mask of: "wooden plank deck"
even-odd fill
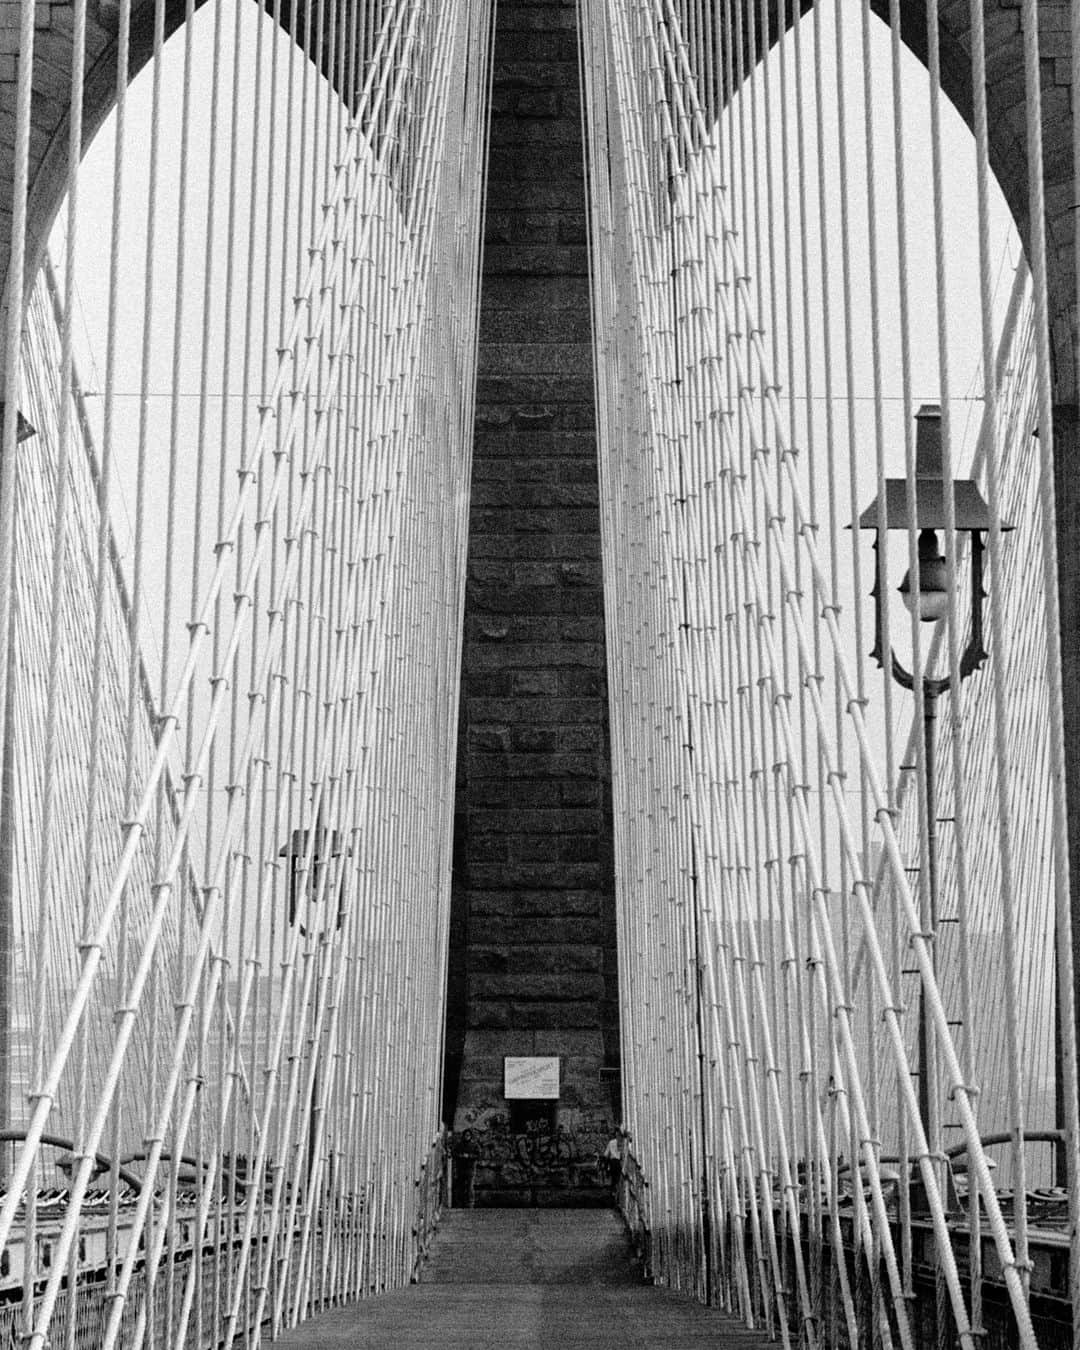
[[[686,1296],[644,1284],[620,1222],[612,1210],[455,1210],[445,1215],[420,1284],[314,1318],[274,1343],[277,1350],[516,1350],[686,1350],[708,1346],[715,1350],[757,1350],[771,1344],[761,1333],[747,1331],[720,1312],[705,1308]]]

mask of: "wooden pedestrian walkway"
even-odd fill
[[[617,1215],[611,1210],[481,1210],[456,1210],[445,1214],[419,1284],[320,1316],[276,1341],[276,1350],[488,1350],[686,1350],[707,1346],[715,1350],[757,1350],[771,1343],[760,1333],[747,1331],[720,1312],[705,1308],[686,1296],[645,1284]]]

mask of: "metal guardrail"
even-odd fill
[[[450,1183],[448,1132],[444,1127],[434,1140],[428,1158],[422,1166],[420,1175],[416,1182],[417,1196],[416,1222],[412,1230],[415,1241],[415,1248],[411,1279],[415,1283],[426,1260],[443,1208],[449,1205]]]
[[[724,1252],[743,1220],[728,1217],[710,1236],[655,1224],[650,1212],[650,1186],[636,1157],[626,1153],[616,1201],[647,1278],[726,1306],[732,1272],[725,1270]],[[1067,1195],[1059,1188],[1030,1191],[1026,1207],[1033,1220],[1030,1232],[1030,1300],[1040,1345],[1060,1350],[1072,1345],[1068,1271]],[[915,1211],[910,1215],[912,1316],[918,1344],[934,1344],[929,1309],[934,1303],[934,1229],[929,1211]],[[1001,1262],[985,1226],[980,1232],[978,1269],[983,1300],[983,1331],[991,1347],[1013,1346]],[[869,1316],[864,1267],[860,1267],[855,1238],[853,1184],[858,1184],[849,1168],[840,1168],[846,1176],[837,1194],[837,1220],[835,1234],[828,1223],[822,1235],[825,1250],[832,1253],[822,1273],[826,1282],[836,1277],[834,1236],[838,1237],[849,1282],[860,1285],[860,1313]],[[951,1181],[949,1227],[964,1287],[969,1288],[972,1272],[972,1250],[962,1176]],[[774,1199],[774,1219],[784,1236],[782,1259],[790,1262],[793,1242],[807,1251],[813,1237],[804,1186],[799,1206],[801,1221],[797,1230],[782,1228],[783,1207],[778,1193]],[[848,1330],[836,1304],[829,1312],[826,1344],[849,1350]],[[1057,1144],[1058,1131],[1033,1131],[1032,1143]],[[901,1219],[896,1198],[889,1206],[890,1221],[899,1242]],[[999,1201],[1011,1219],[1011,1191],[999,1190]],[[1007,1142],[1007,1137],[989,1134],[982,1141],[986,1147]],[[964,1148],[950,1149],[950,1162],[961,1158]],[[750,1232],[743,1232],[743,1245],[750,1244]]]
[[[648,1214],[648,1183],[636,1158],[628,1149],[624,1155],[622,1169],[616,1197],[616,1205],[626,1222],[636,1256],[642,1263],[644,1276],[649,1279],[653,1277],[652,1256],[652,1237]]]
[[[104,1264],[94,1269],[84,1266],[78,1270],[73,1290],[65,1280],[51,1324],[50,1337],[53,1345],[69,1345],[69,1329],[73,1320],[75,1350],[98,1350],[113,1300]],[[173,1255],[173,1280],[166,1280],[160,1267],[151,1285],[145,1266],[135,1272],[125,1310],[119,1343],[127,1345],[147,1299],[152,1298],[154,1343],[163,1344],[180,1323],[183,1288],[194,1260],[199,1259],[190,1244]],[[225,1248],[209,1239],[201,1245],[202,1270],[195,1310],[189,1320],[188,1346],[209,1350],[220,1342],[223,1290],[230,1289],[238,1275],[237,1265],[241,1246],[239,1221],[231,1240]],[[17,1297],[0,1305],[0,1350],[18,1350],[24,1343],[27,1309]]]
[[[189,1319],[186,1344],[194,1350],[210,1350],[219,1343],[226,1293],[242,1275],[238,1268],[242,1245],[243,1217],[242,1212],[204,1233],[200,1244],[195,1244],[196,1208],[177,1215],[177,1241],[151,1279],[143,1263],[137,1269],[126,1305],[120,1343],[125,1345],[149,1297],[153,1304],[153,1336],[147,1343],[169,1344],[180,1322],[182,1295],[193,1262],[201,1259],[202,1266],[195,1309]],[[67,1345],[73,1320],[75,1350],[97,1350],[110,1311],[113,1296],[108,1282],[106,1192],[96,1193],[105,1198],[100,1219],[86,1218],[74,1266],[74,1287],[65,1279],[49,1334],[55,1345]],[[412,1237],[411,1279],[418,1279],[448,1195],[446,1131],[439,1132],[415,1182],[416,1206]],[[4,1263],[0,1273],[0,1350],[18,1350],[24,1343],[28,1310],[22,1301],[26,1266],[25,1235],[16,1228],[4,1253]],[[63,1192],[38,1204],[34,1241],[37,1257],[34,1268],[43,1277],[35,1282],[35,1309],[51,1264],[52,1245],[65,1215]],[[135,1191],[120,1206],[114,1261],[120,1264],[127,1253],[130,1227],[125,1221],[125,1210],[134,1208]],[[280,1252],[278,1270],[299,1259],[299,1232],[292,1241],[292,1253]],[[328,1213],[350,1208],[354,1198],[344,1196]],[[257,1233],[254,1246],[260,1249],[269,1238]],[[171,1262],[172,1279],[165,1279],[165,1261]],[[316,1253],[326,1232],[315,1235]],[[313,1301],[321,1307],[319,1292],[313,1289]],[[257,1253],[247,1261],[262,1262]]]

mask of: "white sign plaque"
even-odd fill
[[[504,1094],[507,1099],[559,1099],[559,1057],[504,1057]]]

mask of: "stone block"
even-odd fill
[[[484,462],[485,474],[473,482],[471,498],[472,519],[480,520],[480,513],[476,512],[476,507],[510,507],[516,504],[518,494],[529,491],[528,483],[517,483],[508,471],[506,460],[498,459]]]
[[[500,68],[503,61],[527,61],[531,59],[548,63],[562,62],[574,66],[574,72],[568,72],[567,79],[576,79],[577,49],[577,37],[572,28],[552,31],[515,31],[504,27],[497,29],[496,49],[495,58]]]
[[[492,374],[544,374],[578,376],[591,368],[592,348],[590,342],[576,342],[564,339],[544,342],[535,341],[482,342],[478,349],[478,370],[481,376]]]
[[[557,618],[517,614],[496,620],[480,616],[473,616],[468,619],[466,626],[467,641],[483,643],[549,643],[559,640],[561,624]]]
[[[514,404],[516,420],[535,426],[546,425],[555,430],[594,427],[592,408],[588,401],[592,383],[591,378],[562,377],[549,374],[489,374],[480,376],[477,383],[477,400],[486,404]]]
[[[510,1004],[510,1025],[526,1028],[531,1028],[549,1035],[553,1032],[583,1028],[600,1028],[600,1011],[597,1002],[591,998],[577,1002],[535,1002],[516,1000]],[[555,1053],[553,1050],[541,1053]]]
[[[510,1030],[514,1024],[512,1008],[505,1003],[494,1001],[475,1001],[468,1010],[467,1023],[469,1029],[501,1029]]]
[[[554,422],[557,414],[557,408],[551,405],[531,402],[526,404],[520,404],[515,407],[514,414],[517,425],[532,429]],[[529,390],[531,394],[537,392],[536,386],[530,385]],[[543,387],[542,392],[551,392],[550,387]]]
[[[468,754],[467,771],[481,778],[495,776],[507,779],[540,780],[593,779],[597,776],[597,759],[595,755],[561,753],[530,753],[513,751],[507,755]]]
[[[592,484],[597,482],[597,470],[596,447],[591,438],[582,437],[580,443],[580,458],[561,460],[555,468],[558,481],[569,484],[574,483]]]
[[[599,784],[594,782],[566,782],[560,785],[560,801],[564,806],[575,807],[595,805],[599,803],[601,795]]]
[[[601,857],[601,845],[599,837],[593,836],[562,837],[559,842],[559,860],[576,863],[585,862],[599,862]]]
[[[558,634],[559,638],[570,641],[583,641],[600,643],[604,641],[605,634],[603,618],[597,617],[567,619],[558,625]]]
[[[535,1054],[536,1037],[531,1031],[512,1028],[509,1032],[492,1030],[470,1033],[469,1040],[470,1046],[477,1054],[487,1058],[500,1058],[507,1056]]]
[[[559,566],[555,561],[515,560],[511,573],[513,585],[516,591],[520,593],[523,588],[554,587],[559,582]],[[536,607],[539,603],[536,599],[520,594],[510,594],[503,584],[502,593],[504,598],[533,613],[544,612]],[[493,602],[494,597],[489,597],[489,603]]]
[[[480,838],[470,838],[468,845],[470,859],[475,862],[486,863],[499,863],[507,861],[509,857],[509,852],[506,836],[498,835],[491,835]]]
[[[567,615],[603,614],[603,590],[598,586],[593,586],[587,589],[576,589],[562,588],[559,592],[558,612]]]
[[[602,671],[572,670],[559,670],[559,693],[568,698],[601,698],[606,692],[607,681]]]
[[[603,998],[604,984],[602,975],[591,972],[542,972],[534,970],[500,973],[474,972],[470,970],[467,979],[470,999],[509,999],[517,1001],[550,1000],[582,1003]],[[592,1012],[598,1021],[598,1008],[594,1007]],[[583,1025],[574,1021],[571,1025]]]
[[[558,573],[560,584],[568,586],[576,586],[597,585],[601,583],[601,572],[599,564],[591,559],[576,559],[560,562]]]
[[[505,509],[490,508],[481,510],[473,509],[470,519],[470,529],[474,532],[481,531],[497,538],[514,537],[531,533],[554,534],[563,532],[566,528],[562,513],[550,510],[530,509],[520,505]]]
[[[602,1045],[594,1033],[588,1030],[563,1028],[554,1030],[549,1034],[535,1031],[532,1035],[532,1043],[535,1048],[531,1053],[558,1056],[565,1061],[564,1067],[576,1077],[583,1073],[594,1073],[604,1062]]]
[[[595,441],[588,431],[579,427],[563,427],[558,420],[565,407],[541,404],[537,407],[518,402],[512,423],[507,427],[477,435],[477,451],[482,461],[507,457],[514,461],[501,469],[507,481],[516,485],[555,484],[561,481],[562,460],[589,461],[592,469],[591,483],[596,481]]]
[[[560,1109],[565,1112],[576,1109],[587,1112],[594,1120],[598,1113],[603,1113],[604,1128],[599,1133],[605,1139],[609,1133],[607,1121],[614,1122],[618,1117],[617,1102],[613,1101],[610,1085],[598,1083],[598,1075],[580,1077],[567,1081],[561,1094]]]
[[[515,110],[518,116],[539,119],[549,119],[556,118],[567,112],[572,112],[572,106],[568,109],[566,94],[556,89],[535,89],[525,88],[516,91]]]
[[[588,314],[556,307],[550,309],[539,306],[531,311],[488,308],[482,311],[480,321],[480,342],[485,343],[529,340],[536,342],[563,341],[573,343],[591,341],[591,324]]]
[[[469,703],[469,717],[480,721],[506,723],[512,721],[528,721],[534,724],[560,724],[565,728],[600,723],[603,719],[603,706],[597,699],[571,699],[552,697],[539,697],[526,699],[491,700],[475,700]]]
[[[603,917],[565,916],[478,915],[472,915],[472,934],[476,941],[482,941],[495,946],[520,946],[527,949],[534,945],[551,941],[554,923],[561,942],[597,946],[601,950],[604,970],[614,970],[608,948],[602,945],[608,940],[608,923]]]
[[[592,890],[528,890],[521,888],[514,890],[508,889],[479,891],[471,897],[471,911],[477,915],[491,915],[502,918],[535,918],[539,919],[584,917],[595,918],[600,914],[601,898],[599,892]]]
[[[534,614],[552,614],[570,616],[602,613],[603,595],[599,587],[571,590],[557,586],[557,563],[513,562],[511,579],[512,587],[485,582],[478,585],[469,585],[467,607],[472,612],[485,612],[491,614],[512,614],[525,610]],[[505,577],[505,566],[489,561],[488,566],[501,568]]]
[[[596,864],[588,863],[571,864],[534,862],[501,865],[495,864],[478,864],[469,868],[470,883],[478,888],[493,889],[500,887],[505,890],[529,893],[546,890],[561,894],[580,895],[597,886],[600,871]],[[565,912],[580,912],[574,908]],[[550,912],[560,912],[556,907]]]
[[[482,558],[501,558],[507,561],[524,560],[534,561],[557,557],[564,551],[561,538],[556,539],[551,534],[530,534],[514,533],[486,534],[476,531],[470,531],[470,547],[475,557]]]
[[[534,809],[520,813],[504,810],[470,810],[468,814],[468,828],[484,833],[584,833],[600,830],[603,822],[602,812],[594,808],[576,809]]]
[[[510,671],[495,670],[475,671],[469,678],[469,692],[477,695],[497,697],[502,696],[508,696],[512,691]]]
[[[505,973],[511,966],[507,952],[498,948],[488,947],[475,942],[470,946],[469,959],[469,968],[471,973]]]
[[[553,275],[512,278],[486,274],[482,283],[482,308],[497,312],[508,311],[519,316],[560,314],[579,317],[589,315],[588,277],[576,275],[570,276]],[[536,209],[528,206],[519,209]]]
[[[558,748],[563,751],[578,752],[587,751],[599,754],[603,748],[603,738],[601,725],[562,727],[558,735]]]
[[[496,84],[509,88],[559,89],[563,90],[576,89],[578,81],[576,75],[568,70],[565,62],[553,62],[536,59],[514,60],[505,53],[500,51],[494,78]]]
[[[554,752],[560,748],[560,732],[555,728],[547,726],[524,725],[516,723],[511,734],[512,747],[515,751],[532,752]]]
[[[512,435],[493,437],[485,443],[478,437],[474,450],[473,475],[473,489],[479,489],[482,496],[498,488],[512,489],[552,483],[557,479],[558,466],[542,456],[519,456],[516,437]]]
[[[495,207],[509,209],[535,209],[540,210],[580,205],[582,180],[575,177],[567,180],[557,179],[545,180],[541,177],[508,179],[500,184],[491,183],[490,203]]]
[[[467,744],[470,751],[487,753],[496,752],[509,752],[511,745],[511,732],[507,726],[473,725],[468,728]]]
[[[485,223],[485,240],[489,243],[532,243],[551,244],[564,241],[560,240],[560,226],[564,212],[551,210],[505,209],[488,213]],[[513,313],[523,318],[527,317],[531,320],[533,316],[532,312],[516,309]]]
[[[475,420],[479,427],[505,427],[512,421],[512,409],[504,405],[494,404],[484,404],[477,407],[475,415]]]
[[[551,942],[529,945],[518,945],[507,949],[506,954],[510,970],[534,970],[544,973],[584,972],[594,974],[603,970],[603,950],[597,945],[578,945],[564,939],[561,924],[552,924]]]
[[[514,671],[512,681],[512,693],[517,696],[529,695],[550,696],[558,693],[560,678],[556,670],[529,670],[527,671]]]
[[[557,276],[588,275],[588,260],[587,251],[583,246],[564,245],[520,244],[508,245],[494,244],[485,252],[494,273],[504,276],[527,276],[548,275]]]
[[[587,219],[585,213],[563,213],[560,219],[558,227],[558,238],[560,243],[585,245],[588,241]]]
[[[1071,52],[1071,36],[1067,30],[1061,31],[1050,28],[1041,31],[1039,45],[1041,58],[1068,57]]]
[[[497,22],[504,32],[555,31],[576,31],[576,16],[574,10],[563,6],[548,4],[525,5],[515,4],[500,10]]]
[[[459,826],[462,816],[470,839],[490,835],[512,835],[518,832],[520,822],[528,818],[531,809],[509,809],[504,803],[475,805],[470,800],[458,806]]]
[[[527,669],[549,674],[563,667],[571,667],[595,670],[603,658],[603,649],[600,643],[576,642],[572,643],[513,641],[508,640],[497,644],[471,644],[467,656],[467,663],[469,671],[500,670],[507,671]]]
[[[485,620],[470,625],[471,635],[474,640],[489,641],[497,641],[505,639],[509,633],[509,625],[505,623],[500,624]]]
[[[558,672],[559,676],[558,693],[568,697],[602,697],[606,692],[606,679],[602,671],[563,669]]]
[[[504,565],[498,562],[479,560],[470,560],[468,571],[467,597],[481,587],[497,584],[505,591],[506,575],[506,570]]]
[[[530,835],[523,835],[513,839],[510,850],[511,859],[515,862],[557,862],[560,857],[560,842],[558,836]]]
[[[546,481],[513,484],[515,499],[511,504],[523,509],[541,509],[564,508],[560,515],[570,521],[575,532],[580,532],[584,524],[590,529],[598,527],[598,488],[594,474],[591,481],[571,484]]]
[[[566,148],[568,155],[580,156],[580,128],[573,118],[540,114],[535,116],[493,116],[490,129],[490,143],[493,154],[500,148],[509,147],[534,146],[546,150],[554,146],[562,146]],[[521,91],[516,102],[529,97],[529,91]],[[534,93],[534,98],[542,101],[545,96]],[[558,94],[553,94],[554,102],[559,100]]]
[[[490,805],[502,806],[508,809],[527,809],[533,807],[557,807],[563,803],[565,786],[554,780],[547,782],[519,782],[509,783],[503,777],[467,781],[465,798],[470,807]]]
[[[496,1056],[484,1056],[470,1052],[470,1040],[472,1033],[471,1028],[467,1033],[461,1071],[461,1081],[462,1095],[466,1101],[481,1099],[490,1095],[502,1096],[498,1089],[503,1079],[503,1053]],[[527,1049],[520,1052],[505,1052],[508,1053],[531,1053]],[[476,1092],[476,1086],[481,1086],[481,1093]]]

